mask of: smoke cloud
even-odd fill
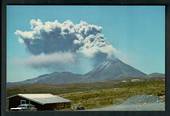
[[[18,36],[19,42],[25,45],[27,50],[31,53],[32,57],[29,58],[28,63],[29,64],[34,67],[48,67],[52,65],[71,63],[75,62],[77,57],[86,57],[91,59],[95,61],[96,62],[100,62],[105,59],[113,57],[116,50],[109,42],[107,42],[103,34],[102,33],[102,27],[97,25],[90,24],[84,21],[82,21],[78,24],[74,24],[72,21],[68,20],[61,23],[60,22],[56,20],[52,22],[48,21],[49,22],[43,22],[39,19],[32,19],[30,22],[31,27],[29,31],[16,30],[15,34]]]

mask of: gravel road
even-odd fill
[[[138,104],[124,105],[114,105],[101,108],[91,109],[87,111],[165,111],[165,103],[149,103],[147,104]]]
[[[165,102],[161,100],[158,96],[146,95],[136,95],[138,96],[133,96],[129,98],[125,101],[119,105],[113,105],[101,108],[97,108],[88,110],[89,111],[165,111]]]

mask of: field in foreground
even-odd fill
[[[86,109],[97,108],[108,106],[114,104],[119,104],[126,100],[128,98],[132,96],[139,95],[150,95],[159,96],[161,97],[165,95],[165,81],[161,79],[153,79],[149,80],[144,80],[133,82],[129,80],[125,81],[126,82],[118,81],[110,81],[104,82],[88,83],[78,84],[58,85],[44,85],[40,84],[32,85],[25,85],[7,88],[7,96],[9,96],[20,93],[50,93],[61,96],[68,99],[72,100],[72,105],[80,105],[86,108]],[[164,96],[163,99],[164,101]]]

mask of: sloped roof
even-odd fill
[[[60,103],[72,102],[70,100],[63,98],[62,97],[50,94],[18,94],[14,96],[19,96],[29,100],[32,101],[33,101],[40,104],[44,105],[45,104]],[[12,95],[11,97],[13,97]]]

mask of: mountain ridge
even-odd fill
[[[80,83],[85,83],[102,81],[115,80],[122,80],[130,77],[133,78],[142,78],[147,76],[148,75],[135,68],[131,66],[116,58],[112,59],[106,60],[103,62],[102,62],[92,70],[85,74],[78,74],[70,72],[55,72],[47,74],[41,75],[37,77],[18,82],[6,83],[9,85],[28,84],[36,84],[34,83],[41,84],[61,84]]]

